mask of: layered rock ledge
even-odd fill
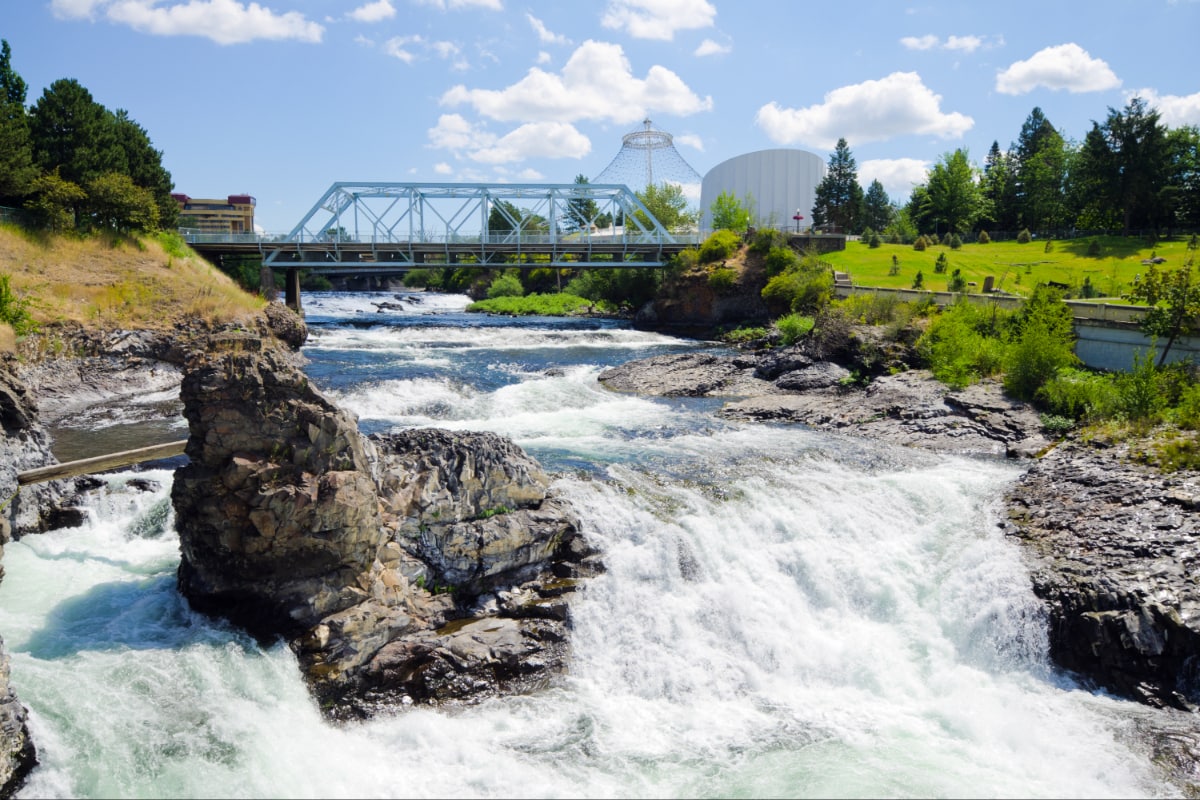
[[[188,464],[177,471],[172,493],[181,541],[180,589],[197,609],[226,617],[263,638],[283,637],[292,646],[317,697],[331,716],[365,715],[412,702],[469,702],[499,692],[517,691],[547,682],[563,668],[568,651],[569,599],[578,579],[599,568],[597,557],[584,543],[571,510],[549,492],[550,479],[533,459],[507,440],[491,434],[423,430],[367,439],[358,432],[356,419],[333,404],[306,380],[294,352],[273,337],[246,331],[214,335],[188,360],[180,393],[189,425]]]

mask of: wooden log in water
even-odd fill
[[[141,462],[173,457],[184,454],[187,439],[156,445],[33,469],[18,473],[17,478],[18,486],[72,477],[126,467]]]

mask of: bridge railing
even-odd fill
[[[187,243],[200,245],[251,244],[287,246],[308,244],[335,245],[396,246],[414,244],[453,245],[470,245],[474,244],[495,246],[526,245],[538,247],[591,245],[604,246],[642,245],[646,246],[673,245],[691,246],[702,242],[702,234],[695,232],[672,234],[671,241],[664,241],[659,237],[640,232],[624,232],[609,234],[515,234],[510,232],[482,235],[447,234],[416,232],[410,237],[388,236],[357,237],[345,235],[330,236],[325,234],[305,237],[302,232],[289,240],[288,234],[239,234],[192,232],[180,232]]]

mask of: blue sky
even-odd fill
[[[677,150],[701,175],[728,158],[767,148],[798,147],[827,159],[839,136],[848,140],[864,187],[876,177],[900,203],[938,157],[961,146],[980,164],[994,140],[1006,149],[1035,105],[1070,139],[1080,141],[1092,124],[1136,94],[1148,99],[1169,126],[1200,125],[1200,0],[1012,0],[1002,3],[768,0],[251,0],[1,0],[0,35],[12,48],[13,66],[29,84],[29,105],[57,78],[75,78],[109,109],[123,108],[147,129],[180,191],[199,198],[249,192],[258,199],[257,223],[268,232],[289,232],[334,181],[572,182],[578,173],[594,179],[646,117],[673,135]]]

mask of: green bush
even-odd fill
[[[511,296],[502,296],[470,304],[466,310],[470,312],[479,312],[514,315],[564,316],[579,313],[587,310],[593,305],[589,299],[565,293],[533,294],[521,297]]]
[[[1017,398],[1033,401],[1044,384],[1053,379],[1060,369],[1073,366],[1079,362],[1073,351],[1073,339],[1059,334],[1050,325],[1039,323],[1026,326],[1021,336],[1007,348],[1004,361],[1004,386],[1006,391]]]
[[[977,244],[987,244],[991,243],[990,236],[986,230],[981,230],[978,235],[977,240]]]
[[[732,344],[741,344],[766,338],[768,332],[766,328],[760,327],[738,327],[736,329],[722,333],[719,338],[723,341]]]
[[[1159,372],[1154,365],[1154,353],[1150,350],[1141,356],[1135,356],[1133,368],[1128,372],[1119,374],[1115,380],[1119,412],[1127,421],[1152,423],[1160,420],[1166,404],[1162,391],[1162,383]]]
[[[912,285],[912,289],[923,289],[924,283],[924,276],[922,271],[918,270],[914,278]]]
[[[948,266],[948,260],[944,252],[939,254],[935,262],[934,270],[935,274],[944,274]]]
[[[27,299],[20,297],[11,289],[10,278],[7,274],[0,274],[0,322],[8,324],[19,337],[36,331],[38,327],[28,311],[29,303]]]
[[[752,237],[748,248],[750,251],[762,254],[768,253],[774,248],[787,246],[787,236],[779,230],[771,228],[764,228],[756,231]]]
[[[794,250],[789,247],[784,246],[771,248],[764,259],[764,267],[768,276],[772,277],[797,268],[800,263],[800,257]]]
[[[881,247],[882,243],[880,236],[876,233],[872,233],[869,238],[868,242],[868,246],[873,249]]]
[[[700,245],[698,257],[699,263],[706,264],[724,260],[729,258],[740,248],[741,240],[737,233],[727,229],[723,229],[714,232]]]
[[[917,350],[937,379],[955,388],[962,388],[982,378],[1000,373],[1005,355],[1004,342],[994,334],[996,329],[989,313],[963,300],[948,307],[932,321],[929,327],[917,342]]]
[[[960,250],[963,244],[961,239],[957,233],[951,233],[947,239],[946,242],[952,250]]]
[[[1187,430],[1200,430],[1200,384],[1194,384],[1183,392],[1174,411],[1174,421],[1180,427]]]
[[[815,255],[810,254],[798,260],[784,271],[771,277],[762,291],[762,296],[773,313],[785,313],[793,311],[812,313],[828,305],[833,295],[833,271]]]
[[[1088,245],[1086,255],[1089,257],[1099,258],[1102,254],[1102,248],[1098,240],[1092,239]]]
[[[781,343],[785,346],[792,345],[811,332],[815,323],[814,318],[794,313],[778,318],[774,323],[781,335]]]
[[[501,297],[522,297],[525,293],[524,288],[517,276],[510,274],[502,274],[494,279],[489,286],[487,290],[487,295],[488,299],[493,299]]]
[[[922,251],[926,250],[929,244],[925,236],[919,236],[914,242],[912,246],[915,251]]]
[[[1118,398],[1114,383],[1110,376],[1075,368],[1062,368],[1036,391],[1036,402],[1049,413],[1081,421],[1098,421],[1109,417],[1117,410]]]
[[[959,268],[955,268],[948,283],[948,292],[961,293],[965,291],[967,287],[967,283]]]
[[[707,282],[709,287],[719,294],[731,292],[736,287],[737,272],[731,268],[723,267],[718,267],[713,269],[708,273]]]
[[[1041,425],[1044,432],[1052,436],[1063,436],[1075,427],[1075,422],[1072,418],[1051,414],[1041,414],[1040,419]]]
[[[1019,243],[1024,244],[1028,243],[1032,240],[1032,236],[1028,228],[1020,230],[1016,240]]]

